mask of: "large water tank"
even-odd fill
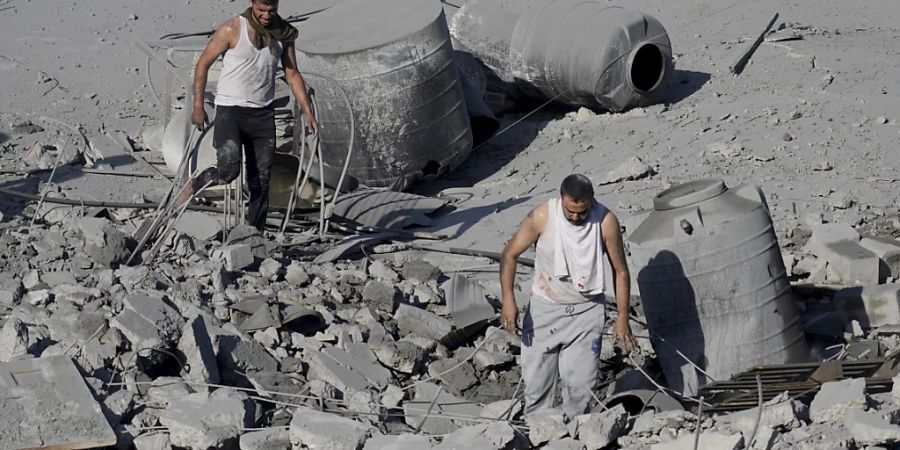
[[[671,46],[666,30],[655,18],[639,12],[609,5],[605,2],[586,0],[533,0],[520,3],[506,0],[469,0],[452,19],[451,28],[454,37],[504,81],[513,82],[529,96],[589,107],[601,107],[613,112],[663,101],[674,71]]]
[[[461,85],[454,62],[450,38],[440,0],[348,0],[314,16],[299,26],[298,48],[300,70],[316,93],[325,165],[339,169],[343,167],[350,139],[350,116],[342,90],[349,95],[356,124],[353,154],[350,160],[349,173],[365,185],[402,190],[415,180],[435,178],[456,167],[466,158],[472,147],[472,135]]]
[[[728,189],[722,181],[705,179],[685,183],[659,193],[654,200],[654,210],[629,236],[632,272],[637,274],[637,281],[649,331],[669,386],[690,395],[710,381],[683,358],[678,351],[716,380],[726,380],[732,375],[761,364],[779,364],[806,361],[809,355],[767,204],[760,189],[749,184]]]

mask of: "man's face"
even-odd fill
[[[252,12],[257,22],[266,27],[270,26],[277,12],[277,2],[270,4],[263,3],[262,1],[256,0],[251,0],[251,6]]]
[[[582,201],[576,201],[568,196],[562,196],[562,209],[565,217],[568,222],[574,225],[580,225],[584,223],[588,217],[593,203],[590,198]]]

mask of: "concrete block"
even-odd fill
[[[450,321],[426,310],[406,304],[400,304],[395,312],[394,317],[401,333],[411,333],[423,337],[439,340],[452,330],[452,325]]]
[[[197,393],[172,401],[159,417],[159,422],[169,429],[171,442],[173,446],[195,449],[220,448],[232,445],[237,441],[244,428],[250,425],[250,417],[246,395],[240,392],[228,390],[220,390],[213,394]]]
[[[900,284],[887,284],[885,285],[870,285],[843,289],[836,294],[832,301],[846,316],[847,320],[857,320],[863,328],[881,327],[887,325],[900,325]]]
[[[109,267],[114,267],[125,260],[130,254],[126,245],[127,237],[115,227],[112,223],[105,219],[93,217],[84,217],[78,221],[77,226],[82,235],[85,252],[96,264]]]
[[[568,432],[563,411],[556,409],[545,409],[537,411],[526,418],[526,422],[529,428],[528,438],[533,446],[539,446],[547,442],[560,439],[567,436]]]
[[[510,352],[504,351],[487,351],[483,349],[476,353],[473,358],[473,362],[478,369],[483,371],[501,367],[514,361],[514,357]]]
[[[473,386],[479,382],[472,364],[467,362],[463,362],[461,358],[448,358],[437,360],[429,364],[427,370],[430,377],[440,380],[445,387],[453,393],[458,394]]]
[[[381,435],[370,438],[366,441],[363,450],[427,450],[432,449],[431,439],[425,436],[406,434],[401,435]]]
[[[865,387],[865,378],[851,378],[844,380],[824,383],[810,405],[809,413],[812,420],[819,423],[831,422],[843,419],[851,409],[864,409],[866,403],[864,391]]]
[[[570,430],[570,434],[574,436],[579,440],[583,442],[588,450],[598,450],[616,441],[620,435],[624,432],[628,422],[628,413],[620,403],[609,410],[597,413],[587,414],[576,416],[573,420],[575,431]]]
[[[212,259],[224,262],[225,269],[232,272],[240,270],[252,265],[254,261],[254,257],[250,246],[246,244],[234,244],[220,247],[213,250],[212,255]]]
[[[215,337],[214,344],[221,379],[229,383],[242,380],[245,373],[256,372],[273,372],[278,370],[279,363],[263,346],[251,338],[238,332],[226,332]]]
[[[322,450],[356,450],[361,447],[372,430],[371,426],[333,414],[322,412],[306,407],[298,407],[294,411],[289,430],[290,440],[295,447]]]
[[[265,258],[260,264],[259,271],[261,276],[267,280],[272,281],[277,281],[280,275],[283,270],[283,265],[278,261],[274,259],[270,258]]]
[[[401,270],[401,273],[404,279],[415,279],[424,283],[433,280],[438,280],[442,274],[440,269],[421,259],[412,259],[404,264]]]
[[[28,329],[24,322],[15,317],[9,317],[0,330],[0,361],[7,362],[19,357],[27,354],[29,337]]]
[[[184,213],[175,225],[176,230],[200,241],[209,241],[213,239],[218,235],[222,228],[218,218],[199,211],[185,211]]]
[[[526,449],[530,447],[526,439],[507,422],[498,421],[488,424],[466,426],[446,435],[441,443],[433,447],[433,450],[460,450],[464,449],[507,450]]]
[[[182,331],[178,345],[178,349],[183,356],[185,361],[190,368],[187,374],[183,374],[184,380],[200,383],[211,383],[216,384],[220,382],[220,377],[214,349],[203,315],[198,315],[186,323]],[[195,386],[194,390],[202,390],[201,386]]]
[[[379,361],[384,365],[398,372],[406,374],[411,374],[417,372],[422,363],[426,353],[425,349],[410,342],[401,340],[397,342],[389,342],[385,341],[376,343],[370,343],[371,347]]]
[[[365,302],[373,306],[378,310],[392,313],[397,302],[398,294],[394,286],[378,280],[368,280],[362,290],[362,297]]]
[[[342,366],[352,369],[360,374],[373,386],[381,390],[391,381],[392,375],[390,371],[376,362],[359,357],[334,346],[325,346],[321,351]]]
[[[183,322],[181,315],[173,308],[161,300],[141,293],[134,293],[126,296],[123,301],[125,307],[119,315],[112,319],[110,325],[122,332],[132,345],[133,349],[146,348],[153,348],[166,349],[175,345],[181,333]],[[153,354],[140,355],[150,359],[160,358]]]
[[[541,447],[542,450],[584,450],[585,448],[584,444],[581,442],[572,438],[564,438],[562,439],[554,440],[547,443],[545,446]]]
[[[759,427],[764,427],[784,429],[793,429],[804,425],[808,418],[809,411],[805,404],[791,399],[784,392],[763,404],[763,411],[759,423]],[[733,430],[741,432],[747,437],[753,432],[758,414],[758,407],[753,409],[741,411],[717,417],[717,423],[726,424]]]
[[[744,437],[740,434],[726,434],[715,431],[701,432],[699,439],[699,445],[695,447],[695,442],[696,436],[692,433],[686,434],[679,438],[674,440],[654,444],[650,446],[650,450],[693,450],[696,448],[707,450],[736,450],[744,448]]]
[[[104,414],[110,424],[114,426],[119,424],[123,416],[130,413],[134,405],[134,393],[126,389],[121,389],[105,397],[102,403]]]
[[[352,369],[343,366],[319,350],[318,352],[311,352],[305,359],[309,366],[307,377],[310,380],[321,380],[330,384],[346,395],[348,395],[353,392],[362,392],[368,390],[371,386],[367,379],[360,373]]]
[[[810,225],[812,233],[806,247],[814,253],[819,249],[826,245],[844,241],[858,242],[860,239],[860,235],[851,225],[844,223],[829,223],[825,224],[814,224]]]
[[[294,260],[286,269],[285,280],[292,285],[299,287],[305,287],[311,280],[310,276],[304,268]]]
[[[880,277],[879,282],[884,282],[888,277],[892,277],[896,280],[900,280],[900,241],[883,238],[863,237],[859,242],[861,246],[874,253],[878,256],[881,262],[880,267]]]
[[[520,415],[523,410],[523,402],[516,400],[500,400],[484,405],[479,416],[480,417],[490,419],[512,420]]]
[[[137,437],[133,440],[132,444],[135,450],[171,450],[171,445],[170,438],[168,433],[162,433],[156,432],[149,434],[145,434]]]
[[[887,421],[878,414],[869,413],[859,410],[853,410],[848,413],[844,420],[845,425],[853,437],[854,442],[859,446],[891,445],[900,443],[900,427]]]
[[[130,267],[125,266],[118,268],[115,272],[115,276],[128,292],[134,291],[140,287],[152,277],[150,270],[147,266],[143,265]]]
[[[893,398],[896,400],[900,400],[900,373],[892,378],[893,386],[892,384],[892,389],[891,393]]]
[[[427,382],[416,385],[414,397],[403,405],[406,424],[412,427],[420,427],[423,432],[431,434],[447,434],[471,423],[467,421],[441,417],[443,415],[477,417],[481,411],[481,407],[467,400],[448,393],[438,386],[432,383]],[[432,405],[432,416],[424,417],[425,412]]]
[[[225,241],[225,245],[242,244],[250,246],[252,254],[255,258],[264,259],[270,257],[267,248],[268,241],[262,237],[259,231],[255,227],[248,224],[239,224],[230,230]]]
[[[828,263],[829,270],[837,276],[843,284],[878,284],[879,280],[880,261],[877,255],[861,246],[857,242],[843,241],[828,243],[819,249],[816,255]]]
[[[239,441],[239,446],[240,450],[291,450],[290,436],[288,430],[283,428],[272,428],[263,430],[248,432],[240,436]]]
[[[374,260],[368,267],[368,274],[372,277],[377,279],[395,283],[399,281],[399,276],[395,270],[386,262],[383,260]]]
[[[0,272],[0,304],[8,306],[16,306],[21,300],[24,290],[21,280],[15,277],[13,273],[9,272]]]

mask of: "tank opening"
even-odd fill
[[[646,406],[643,399],[636,395],[623,395],[611,401],[605,405],[607,408],[611,408],[620,403],[630,415],[638,415],[644,410]]]
[[[665,75],[665,62],[663,53],[658,46],[651,44],[644,44],[636,50],[631,62],[630,73],[630,79],[632,87],[638,91],[644,92],[652,90],[658,85]]]
[[[426,177],[433,177],[439,175],[441,167],[440,163],[434,160],[429,160],[425,165],[422,170],[422,175]]]

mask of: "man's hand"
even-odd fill
[[[512,334],[516,334],[518,314],[518,308],[514,299],[504,299],[501,308],[501,326],[507,331]]]
[[[192,124],[196,126],[199,131],[203,131],[206,126],[207,122],[207,118],[204,107],[201,105],[198,107],[194,105],[193,111],[191,117]]]
[[[316,119],[312,114],[305,114],[306,120],[306,127],[308,133],[313,134],[317,133],[319,128],[319,124]]]
[[[613,332],[613,346],[621,342],[621,348],[627,353],[638,348],[638,344],[631,331],[627,315],[619,315],[615,322]]]

